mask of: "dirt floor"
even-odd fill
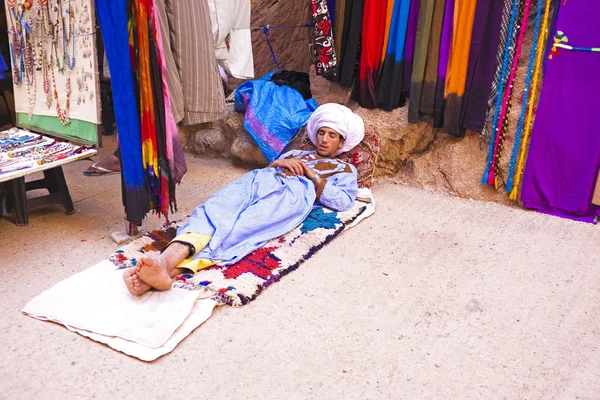
[[[34,210],[26,227],[16,227],[9,218],[0,219],[0,291],[3,303],[0,313],[0,399],[147,399],[232,398],[257,399],[489,399],[512,398],[543,399],[600,399],[600,230],[593,226],[494,204],[453,198],[388,183],[379,183],[374,190],[378,207],[375,215],[333,241],[299,269],[261,294],[257,300],[242,308],[219,307],[210,319],[182,342],[172,353],[152,363],[141,362],[71,332],[61,326],[32,319],[19,312],[30,299],[56,283],[100,261],[117,248],[109,234],[124,228],[119,176],[85,177],[81,172],[92,162],[82,161],[66,166],[65,173],[77,211],[69,217],[57,206]],[[179,210],[172,218],[182,219],[218,188],[246,172],[225,160],[198,159],[188,154],[189,171],[178,191]],[[150,215],[142,228],[157,228],[163,221]],[[111,152],[115,140],[107,140],[101,153]]]

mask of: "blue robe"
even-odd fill
[[[323,206],[339,211],[349,210],[354,203],[357,191],[357,173],[355,167],[336,159],[312,159],[306,161],[306,165],[311,167],[326,179],[325,185],[318,191],[312,181],[304,176],[289,176],[279,168],[267,168],[250,171],[237,180],[226,186],[196,208],[186,224],[179,228],[177,234],[194,233],[212,236],[207,246],[196,254],[193,259],[218,260],[218,265],[226,265],[235,263],[251,252],[261,247],[269,240],[285,234],[301,224],[315,206]],[[279,158],[301,158],[315,156],[313,152],[294,150],[284,154]]]

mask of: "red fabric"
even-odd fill
[[[364,108],[376,108],[376,103],[375,84],[381,60],[381,56],[383,48],[386,27],[387,5],[387,0],[365,0],[362,33],[361,55],[359,69],[359,82],[355,85],[353,97]]]

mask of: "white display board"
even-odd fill
[[[5,0],[9,41],[11,48],[11,63],[9,67],[13,74],[15,106],[16,112],[27,114],[30,120],[35,116],[58,118],[65,127],[80,121],[96,124],[100,124],[100,107],[99,78],[96,48],[96,29],[93,0]]]

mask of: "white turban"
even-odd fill
[[[330,103],[319,106],[310,117],[307,123],[307,134],[313,144],[317,145],[316,137],[319,130],[323,127],[327,127],[336,131],[344,138],[344,144],[337,153],[338,154],[349,151],[361,142],[364,137],[364,123],[362,118],[346,107],[335,103]]]

